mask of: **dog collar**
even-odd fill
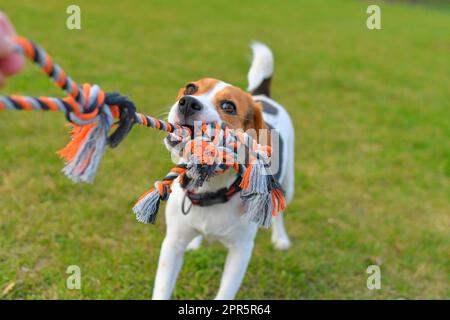
[[[234,182],[227,188],[222,188],[214,192],[210,192],[198,193],[191,191],[186,191],[181,205],[183,214],[188,214],[193,204],[201,207],[205,207],[228,202],[234,195],[242,190],[240,186],[239,186],[242,180],[241,176],[238,176]],[[188,179],[183,179],[182,184],[183,190],[185,187],[189,183]],[[187,209],[185,206],[185,202],[186,198],[189,198],[191,204]]]

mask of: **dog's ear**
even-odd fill
[[[263,110],[262,104],[259,102],[252,101],[252,105],[251,106],[253,114],[253,118],[254,126],[255,130],[258,132],[262,129],[266,129],[267,127],[264,121],[263,116],[262,110]]]
[[[187,88],[183,87],[179,89],[176,99],[176,101],[180,100],[181,97],[185,95],[185,91],[186,89]]]
[[[252,97],[252,105],[251,105],[253,116],[253,127],[256,131],[256,135],[258,142],[264,145],[270,145],[271,143],[271,138],[270,133],[266,124],[263,117],[263,107],[261,103],[259,102],[254,101]]]

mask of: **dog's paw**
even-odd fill
[[[290,239],[286,236],[287,237],[282,237],[272,238],[272,244],[273,244],[275,249],[280,250],[287,250],[291,247],[291,243]]]
[[[192,251],[198,250],[200,248],[202,240],[202,236],[198,236],[191,240],[187,247],[187,250]]]

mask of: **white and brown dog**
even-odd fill
[[[236,183],[237,173],[229,169],[226,174],[213,177],[194,192],[185,192],[181,181],[175,181],[166,208],[167,233],[162,245],[152,299],[169,299],[182,266],[185,249],[198,249],[203,237],[217,239],[229,249],[219,291],[215,299],[234,299],[242,281],[250,260],[258,227],[255,223],[242,219],[243,200],[239,196]],[[291,120],[284,108],[270,98],[270,88],[273,69],[273,55],[268,47],[260,43],[252,43],[253,59],[248,76],[250,94],[239,88],[218,80],[208,78],[189,83],[179,91],[176,103],[172,107],[168,117],[170,122],[192,125],[194,121],[225,123],[229,128],[253,129],[276,128],[282,141],[279,147],[279,168],[275,175],[284,190],[287,204],[292,199],[294,190],[294,133]],[[275,248],[282,250],[290,247],[290,241],[283,225],[282,215],[278,214],[273,220],[272,239]],[[192,204],[187,215],[184,208],[186,196]],[[166,139],[167,146],[171,150],[170,139]]]

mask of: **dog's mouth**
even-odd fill
[[[185,120],[177,122],[175,123],[182,126],[187,127],[192,131],[190,132],[194,132],[194,129],[197,128],[201,127],[203,125],[213,125],[218,122],[216,121],[205,121],[198,119],[192,120],[188,119],[187,121]],[[220,120],[219,123],[221,123]]]
[[[195,127],[194,126],[195,121],[199,121],[198,120],[182,119],[179,120],[181,121],[176,122],[176,124],[187,127],[191,128]]]
[[[190,139],[195,138],[195,134],[199,132],[202,132],[199,134],[203,134],[202,125],[205,125],[210,126],[214,128],[215,124],[219,123],[221,128],[223,128],[225,124],[226,123],[211,121],[207,121],[203,122],[199,120],[197,120],[193,122],[195,123],[190,122],[186,123],[187,122],[175,122],[175,124],[185,127],[189,128],[189,129],[192,134],[190,137],[185,137],[183,138],[175,134],[169,133],[165,139],[165,141],[169,147],[174,147],[179,144],[188,141],[185,139]],[[213,137],[215,131],[209,131],[209,132]]]
[[[176,112],[173,118],[174,122],[180,125],[189,127],[193,128],[195,126],[199,126],[205,124],[209,124],[207,125],[213,124],[218,122],[222,122],[220,118],[220,117],[212,115],[205,111],[206,112],[201,112],[193,114],[187,115],[184,114],[180,112]]]
[[[188,116],[180,115],[178,124],[184,126],[190,127],[193,128],[195,124],[209,123],[197,117]]]
[[[171,134],[168,134],[165,139],[166,144],[170,147],[173,148],[179,144],[181,142],[180,139],[175,136]]]

